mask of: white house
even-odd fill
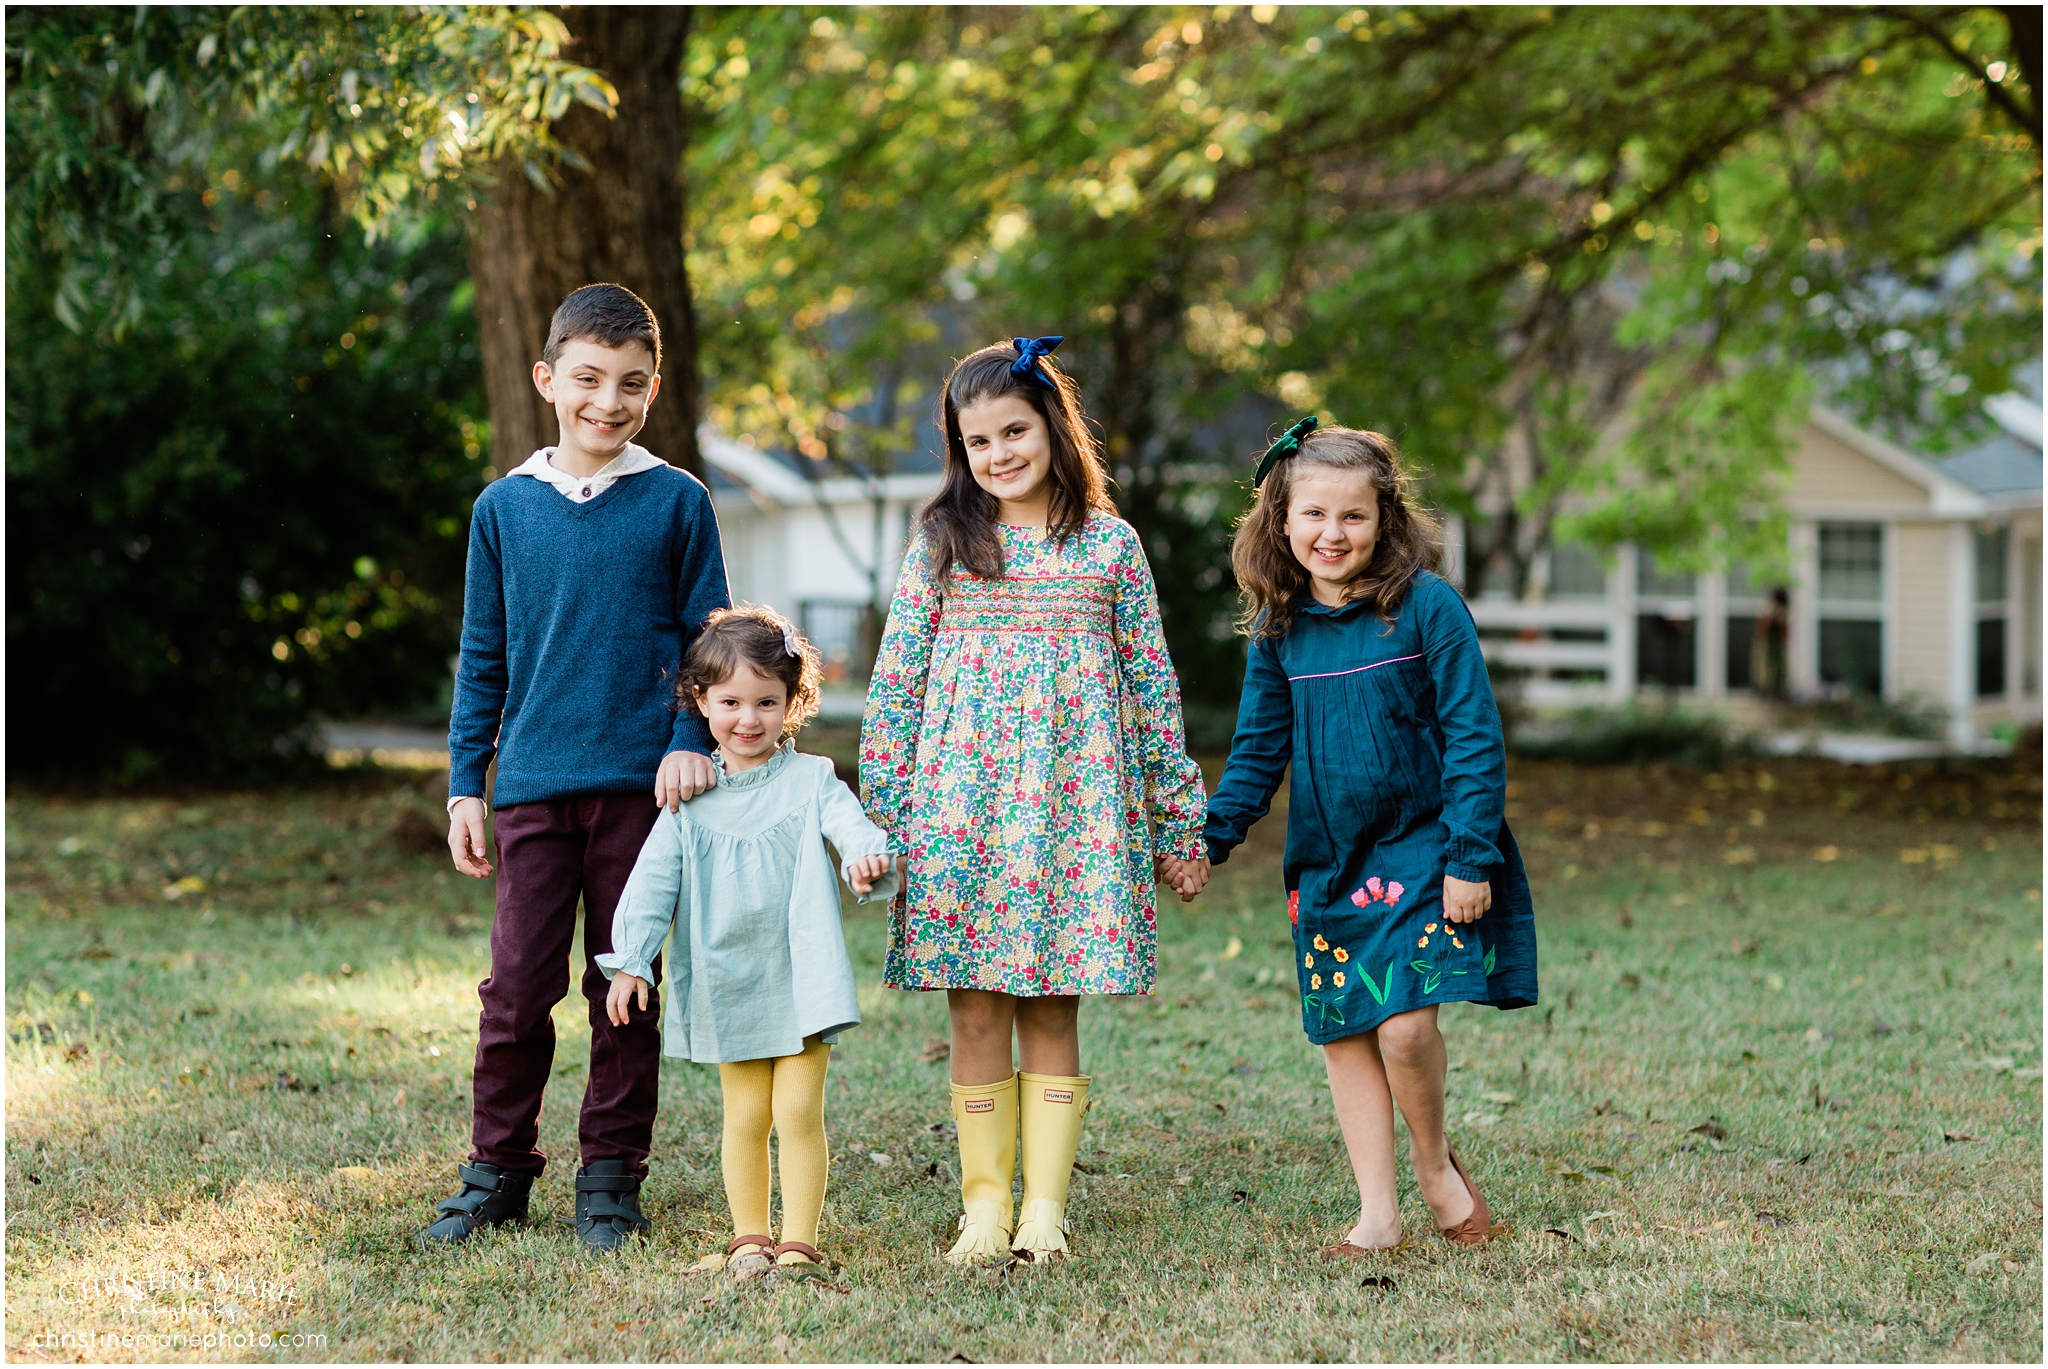
[[[940,468],[931,453],[918,452],[900,462],[904,469],[876,479],[816,478],[803,457],[765,451],[704,427],[699,434],[735,601],[772,605],[795,621],[826,658],[828,682],[844,681],[849,662],[856,658],[862,611],[870,605],[883,616],[899,570],[912,515],[939,489]]]
[[[2042,411],[2038,401],[2008,395],[1985,406],[2001,427],[1996,436],[1961,453],[1939,458],[1906,451],[1817,406],[1810,413],[1791,454],[1789,559],[1792,571],[1786,681],[1795,699],[1852,691],[1937,705],[1948,715],[1952,740],[1965,742],[2003,726],[2041,721]],[[1626,546],[1606,567],[1584,549],[1565,547],[1552,554],[1541,596],[1521,601],[1482,592],[1471,603],[1492,658],[1531,670],[1523,694],[1530,703],[1621,702],[1651,689],[1723,704],[1750,698],[1751,635],[1766,594],[1741,571],[1670,577]],[[1461,529],[1452,525],[1450,552],[1456,557]]]

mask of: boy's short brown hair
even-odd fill
[[[676,692],[681,705],[702,716],[696,696],[726,681],[744,664],[765,677],[782,680],[789,697],[781,736],[792,737],[818,711],[822,674],[820,655],[784,616],[767,607],[745,605],[713,612],[686,655]]]
[[[647,347],[653,359],[653,369],[658,374],[661,362],[661,340],[659,324],[651,308],[628,288],[612,283],[598,283],[579,288],[568,295],[553,313],[541,360],[552,368],[566,343],[579,340],[593,342],[608,348],[619,348],[634,343]]]

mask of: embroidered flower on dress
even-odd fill
[[[1333,952],[1334,958],[1340,963],[1346,963],[1349,959],[1348,951],[1342,947],[1338,947]]]
[[[1333,986],[1337,988],[1343,988],[1346,983],[1346,975],[1343,971],[1338,971],[1333,974],[1332,979]]]
[[[1419,938],[1416,944],[1419,949],[1427,946],[1430,938],[1426,935]]]
[[[1371,899],[1365,889],[1361,888],[1354,891],[1350,897],[1355,906],[1364,907]]]
[[[1321,989],[1322,979],[1320,974],[1312,974],[1310,980],[1311,989]]]
[[[1329,945],[1323,936],[1319,934],[1313,938],[1312,943],[1316,951],[1328,951]]]
[[[1314,963],[1312,954],[1304,954],[1304,968],[1312,968]]]
[[[1434,934],[1437,930],[1438,924],[1434,922],[1427,923],[1424,930],[1426,934]]]

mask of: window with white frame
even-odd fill
[[[1818,528],[1818,677],[1823,686],[1842,692],[1879,696],[1883,689],[1884,548],[1883,526],[1875,523],[1821,523]]]
[[[1697,582],[1693,574],[1660,571],[1651,553],[1639,550],[1637,560],[1637,674],[1639,683],[1689,689],[1697,686]]]
[[[1759,580],[1746,563],[1732,561],[1726,573],[1724,604],[1726,635],[1726,687],[1733,689],[1755,689],[1771,695],[1782,694],[1789,629],[1789,599],[1781,582]]]
[[[2003,696],[2008,689],[2007,626],[2009,615],[2009,529],[2004,525],[1975,530],[1975,692],[1978,697]]]

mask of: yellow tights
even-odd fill
[[[719,1064],[723,1103],[722,1166],[735,1235],[770,1233],[770,1130],[775,1134],[782,1190],[783,1222],[782,1239],[815,1247],[827,1183],[829,1161],[823,1114],[830,1047],[815,1036],[806,1039],[800,1055]],[[807,1262],[791,1251],[780,1258],[783,1263]]]

